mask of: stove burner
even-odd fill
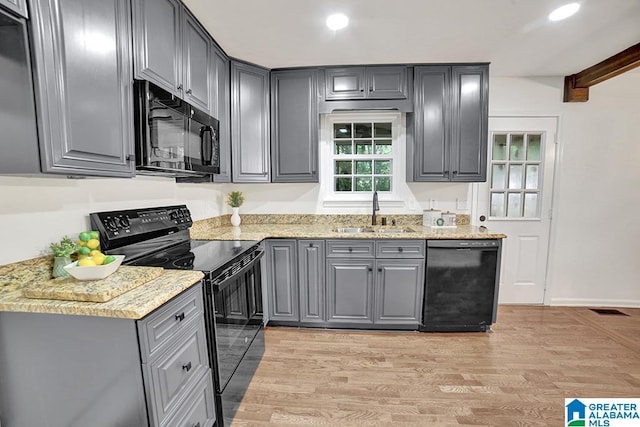
[[[192,271],[194,264],[195,256],[196,255],[191,252],[190,253],[179,258],[173,261],[172,264],[175,267],[179,269],[191,269]]]

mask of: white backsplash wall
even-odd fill
[[[183,204],[187,205],[195,220],[221,215],[223,204],[223,186],[219,184],[176,184],[173,179],[154,177],[138,177],[131,179],[94,178],[78,179],[39,177],[14,177],[0,176],[0,234],[3,243],[0,250],[0,265],[37,257],[49,252],[48,247],[49,243],[60,240],[65,234],[75,239],[80,231],[89,229],[90,224],[88,214],[92,212],[100,211]]]

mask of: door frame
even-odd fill
[[[545,265],[546,265],[544,290],[543,305],[550,305],[552,297],[551,268],[555,251],[556,222],[552,219],[556,217],[559,202],[556,190],[559,184],[560,173],[561,169],[558,165],[562,163],[563,146],[561,143],[562,136],[561,132],[563,120],[562,114],[558,113],[539,113],[516,113],[512,114],[506,113],[499,113],[493,114],[489,113],[489,118],[510,119],[538,119],[551,118],[556,119],[556,133],[554,153],[554,162],[549,190],[551,193],[551,205],[548,212],[550,224]],[[478,208],[480,185],[485,183],[472,183],[470,191],[471,206],[470,215],[470,224],[477,226],[481,225],[477,219],[479,215]],[[488,144],[487,154],[487,164],[490,164],[490,149]],[[490,127],[487,129],[489,141]]]

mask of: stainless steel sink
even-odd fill
[[[389,228],[385,229],[381,229],[377,232],[387,234],[391,234],[406,233],[415,232],[413,229],[409,228]]]
[[[359,227],[340,227],[334,229],[334,232],[341,233],[372,233],[375,231],[371,228]]]

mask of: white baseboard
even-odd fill
[[[555,306],[578,306],[601,307],[617,307],[640,308],[640,300],[635,300],[593,299],[571,298],[552,298],[548,305]]]

